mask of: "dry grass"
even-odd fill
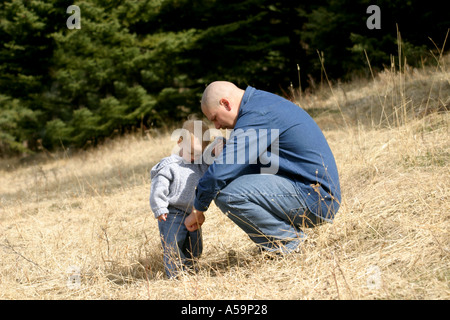
[[[169,154],[174,143],[168,134],[149,133],[145,138],[130,136],[112,141],[96,149],[75,154],[53,154],[47,159],[21,164],[15,160],[3,160],[0,174],[0,298],[9,299],[450,299],[449,228],[450,224],[449,123],[450,81],[445,65],[449,60],[447,56],[438,69],[422,69],[399,73],[394,70],[387,70],[370,81],[361,81],[332,87],[302,98],[299,103],[314,116],[326,135],[336,157],[341,177],[343,203],[334,223],[306,231],[310,239],[302,253],[270,260],[256,253],[255,245],[212,204],[203,228],[205,247],[198,274],[182,276],[179,280],[166,280],[163,273],[162,256],[157,224],[149,208],[148,198],[150,189],[149,170],[160,158]],[[71,268],[79,271],[72,283],[68,282]]]

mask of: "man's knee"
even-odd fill
[[[217,207],[220,209],[225,213],[230,209],[230,203],[232,202],[232,198],[226,191],[222,190],[217,195],[214,201]]]

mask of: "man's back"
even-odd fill
[[[325,218],[333,218],[338,209],[341,198],[339,178],[337,168],[333,154],[321,130],[312,118],[301,108],[289,101],[274,94],[248,87],[243,97],[237,122],[235,128],[245,130],[250,128],[257,129],[279,129],[279,138],[277,142],[278,154],[278,174],[286,177],[293,181],[303,196],[311,212]]]

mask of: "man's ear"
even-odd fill
[[[220,104],[220,105],[224,106],[227,111],[230,111],[231,109],[231,108],[230,104],[228,100],[224,98],[222,98],[222,100],[221,98],[219,102]]]

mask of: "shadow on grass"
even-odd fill
[[[145,258],[140,258],[133,263],[126,265],[113,261],[105,261],[106,266],[105,270],[106,278],[113,283],[117,285],[127,285],[139,280],[151,281],[166,280],[168,279],[165,274],[162,254],[155,251],[152,255]],[[253,264],[264,259],[260,254],[254,253],[246,254],[238,253],[234,250],[230,250],[224,254],[210,258],[201,258],[196,266],[197,270],[194,272],[193,270],[183,271],[180,275],[203,275],[209,277],[217,277],[229,272],[236,268],[241,268],[248,269]]]

